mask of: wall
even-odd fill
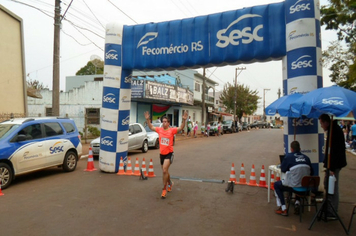
[[[22,27],[22,19],[17,16],[2,6],[0,4],[0,30],[1,34],[0,47],[0,69],[1,73],[0,82],[0,101],[1,99],[0,108],[2,115],[11,113],[25,116],[27,111],[27,99],[24,60],[23,34]]]

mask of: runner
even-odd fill
[[[170,127],[170,120],[167,116],[162,117],[162,127],[155,127],[151,124],[150,119],[150,115],[147,110],[144,114],[148,127],[153,131],[157,132],[159,134],[160,152],[160,159],[163,175],[163,187],[161,197],[166,199],[167,191],[170,192],[172,189],[173,183],[170,179],[169,168],[173,161],[174,156],[173,147],[173,143],[174,135],[184,129],[185,123],[188,116],[187,112],[184,113],[180,127]]]

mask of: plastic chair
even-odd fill
[[[317,212],[317,202],[315,199],[315,195],[314,193],[318,192],[318,187],[320,183],[320,177],[318,176],[304,176],[302,179],[301,183],[301,187],[293,187],[290,193],[289,192],[288,210],[289,212],[290,203],[294,192],[295,196],[300,198],[299,211],[300,219],[300,223],[302,220],[302,214],[304,211],[304,207],[315,206]]]

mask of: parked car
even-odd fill
[[[157,132],[151,130],[147,125],[145,128],[145,129],[147,133],[148,141],[148,145],[149,147],[153,147],[157,149],[159,148],[159,137],[158,133],[155,133]]]
[[[233,121],[231,120],[227,120],[222,122],[223,128],[223,132],[225,133],[229,132],[230,133],[236,132],[235,125]]]
[[[144,154],[148,151],[148,140],[147,133],[145,129],[141,124],[137,123],[131,123],[133,124],[129,124],[129,128],[128,147],[128,151],[132,150],[141,149]],[[100,146],[100,137],[99,137],[90,142],[90,146],[92,147],[93,157],[97,157],[99,156]]]
[[[81,137],[73,120],[68,118],[40,117],[42,118],[17,118],[6,121],[0,123],[0,169],[1,187],[4,189],[8,187],[16,176],[34,171],[41,170],[49,167],[60,166],[67,172],[74,171],[82,154],[82,150]]]
[[[243,122],[242,125],[242,130],[250,130],[250,124],[246,122]]]
[[[209,121],[210,127],[209,136],[214,135],[215,135],[215,129],[217,129],[218,125],[218,121],[211,121],[210,123]]]

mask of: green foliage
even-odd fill
[[[356,59],[356,7],[356,1],[352,0],[330,0],[330,5],[321,7],[321,24],[326,26],[327,30],[337,30],[338,41],[331,44],[326,51],[323,52],[323,61],[330,66],[329,68],[332,72],[331,77],[331,81],[336,83],[341,86],[356,91],[356,67],[355,63]],[[344,42],[346,47],[341,46],[340,42]]]
[[[258,99],[260,99],[260,97],[256,94],[258,94],[258,90],[250,90],[250,88],[246,86],[242,85],[237,85],[236,87],[228,82],[224,87],[222,94],[220,95],[220,99],[225,107],[226,107],[227,111],[228,112],[232,114],[234,113],[235,96],[235,89],[237,93],[236,96],[236,114],[240,120],[243,115],[243,114],[250,115],[254,113],[257,109]]]
[[[91,136],[98,137],[99,137],[101,132],[100,131],[98,128],[92,126],[88,126],[88,131],[93,135]]]
[[[76,75],[88,75],[103,74],[104,66],[104,62],[98,59],[94,59],[94,60],[88,62],[86,66],[82,67],[79,71],[77,71]]]
[[[38,80],[34,80],[30,79],[26,81],[27,85],[28,88],[32,88],[38,90],[44,89],[45,88],[42,82],[41,84]]]

